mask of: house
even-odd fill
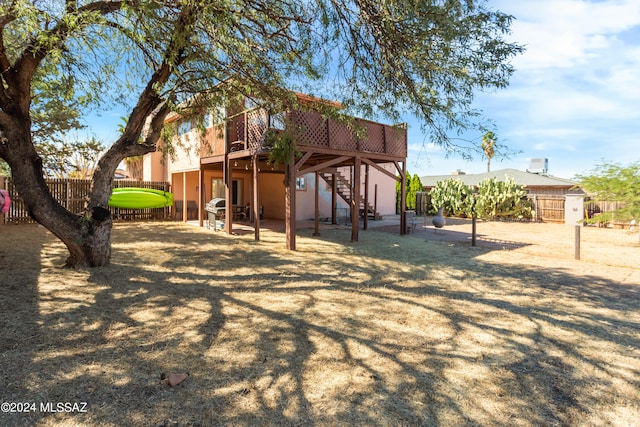
[[[537,220],[546,222],[567,223],[573,224],[583,218],[583,210],[581,206],[584,196],[583,190],[574,188],[577,183],[567,179],[555,177],[547,174],[546,167],[540,170],[536,169],[523,171],[515,169],[504,169],[478,174],[467,174],[459,170],[454,172],[450,175],[438,175],[421,177],[424,191],[428,192],[436,186],[437,182],[449,179],[457,179],[466,185],[476,186],[482,181],[489,178],[495,178],[502,181],[507,177],[511,178],[515,183],[523,186],[534,206]],[[538,161],[543,159],[532,159],[532,165]]]
[[[452,178],[458,179],[467,185],[476,186],[485,179],[492,178],[503,180],[508,177],[514,180],[516,184],[523,185],[530,196],[562,196],[582,190],[571,190],[577,183],[567,179],[555,177],[544,173],[536,173],[528,171],[522,171],[515,169],[503,169],[499,170],[477,174],[466,174],[459,170],[454,172],[450,175],[443,175],[427,176],[421,177],[424,191],[429,191],[435,186],[437,182]]]
[[[249,97],[240,105],[220,107],[215,115],[225,118],[217,121],[212,113],[204,116],[204,132],[178,115],[170,115],[165,122],[176,124],[177,134],[174,138],[175,155],[166,159],[158,151],[144,157],[143,179],[154,181],[165,180],[170,182],[175,201],[186,208],[180,212],[182,220],[198,219],[202,227],[206,216],[205,203],[214,198],[225,198],[225,232],[231,233],[235,210],[249,208],[258,240],[261,217],[285,220],[288,248],[295,249],[295,220],[314,218],[316,225],[320,219],[330,218],[333,224],[346,215],[352,224],[352,241],[358,241],[359,214],[366,212],[373,216],[395,213],[395,181],[400,180],[404,187],[406,172],[407,138],[406,126],[392,126],[356,118],[352,128],[339,120],[325,117],[314,107],[327,101],[296,93],[303,110],[274,112]],[[294,136],[299,155],[288,165],[269,162],[270,136],[284,133]],[[353,132],[354,127],[365,132]],[[286,176],[293,177],[286,183]],[[401,223],[400,231],[406,230]]]

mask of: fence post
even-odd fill
[[[472,218],[472,246],[476,247],[476,215],[474,214]]]
[[[575,228],[575,244],[574,242],[575,248],[575,260],[580,260],[580,225],[576,225]]]

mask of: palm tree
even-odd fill
[[[494,150],[497,138],[493,132],[489,131],[483,135],[482,140],[481,148],[482,148],[487,158],[487,172],[490,172],[490,166],[491,158],[495,155],[495,150]]]

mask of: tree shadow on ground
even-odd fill
[[[640,323],[636,310],[640,297],[640,288],[593,275],[584,277],[548,267],[527,268],[481,260],[487,248],[461,248],[368,232],[358,244],[343,244],[348,230],[327,231],[321,238],[308,239],[298,252],[288,252],[249,238],[204,234],[177,225],[164,229],[127,226],[114,239],[114,262],[108,268],[72,273],[79,283],[54,286],[54,275],[68,279],[70,273],[45,268],[42,274],[18,280],[14,286],[32,286],[28,313],[18,304],[9,306],[7,318],[26,319],[22,332],[39,336],[39,341],[25,341],[20,354],[3,350],[3,358],[12,360],[17,372],[5,373],[3,400],[88,401],[88,412],[79,414],[49,413],[9,414],[6,425],[47,425],[67,421],[95,425],[437,425],[566,425],[622,423],[638,414]],[[189,371],[187,381],[172,389],[161,379],[162,374]]]

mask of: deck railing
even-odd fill
[[[362,152],[379,154],[397,158],[405,158],[407,154],[407,130],[405,125],[392,126],[361,119],[355,119],[348,124],[336,119],[323,117],[321,113],[310,111],[295,111],[288,113],[285,120],[282,114],[272,115],[262,108],[254,108],[228,118],[226,132],[226,142],[229,152],[248,150],[256,152],[269,150],[265,143],[268,130],[282,130],[285,123],[289,126],[296,139],[298,147],[317,147],[348,152]],[[217,144],[211,155],[215,156],[224,154],[223,147]]]

